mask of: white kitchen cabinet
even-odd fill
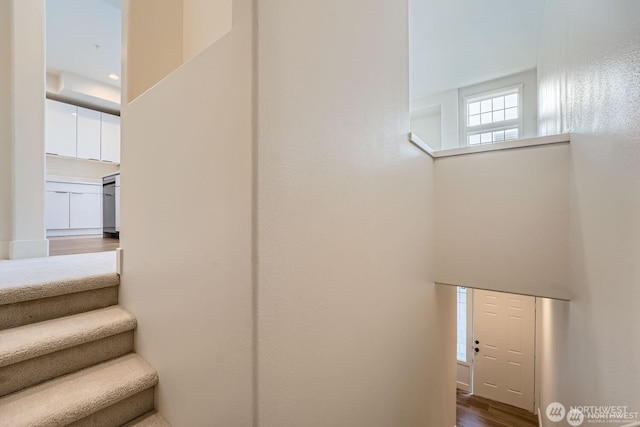
[[[77,127],[77,107],[69,104],[47,99],[45,106],[46,110],[45,121],[45,144],[47,153],[73,157],[77,155],[76,147]]]
[[[102,195],[102,194],[70,192],[69,225],[69,229],[83,229],[98,228],[102,227]]]
[[[85,159],[100,160],[101,156],[101,113],[97,111],[85,108],[77,107],[77,157]]]
[[[47,237],[60,236],[102,234],[102,185],[98,184],[59,182],[47,181],[45,185],[46,193],[46,205],[45,210]]]
[[[120,163],[120,117],[111,114],[101,113],[101,160],[117,163]]]
[[[62,230],[69,229],[70,221],[70,193],[63,191],[46,191],[45,201],[46,217],[46,228],[53,230]]]

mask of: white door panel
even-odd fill
[[[474,361],[474,394],[531,411],[534,407],[535,316],[535,298],[525,296],[478,290],[474,290],[474,339],[476,343],[476,349]]]

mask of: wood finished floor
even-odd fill
[[[49,252],[50,256],[66,255],[98,252],[115,251],[119,246],[119,239],[96,237],[84,237],[53,237],[49,238]]]
[[[475,396],[459,390],[457,392],[457,427],[538,427],[538,417],[524,410],[508,405]]]

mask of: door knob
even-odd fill
[[[476,353],[477,353],[481,350],[477,347],[474,349]]]
[[[475,344],[478,345],[479,344],[479,340],[475,340]]]

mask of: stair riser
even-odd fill
[[[87,417],[68,425],[68,427],[119,427],[129,422],[154,409],[154,388],[152,387],[114,404]]]
[[[52,353],[0,368],[0,397],[8,394],[81,369],[133,352],[134,339],[132,330]]]
[[[118,304],[118,286],[109,287],[45,298],[11,304],[0,305],[0,330],[16,327],[33,323],[85,312]]]

